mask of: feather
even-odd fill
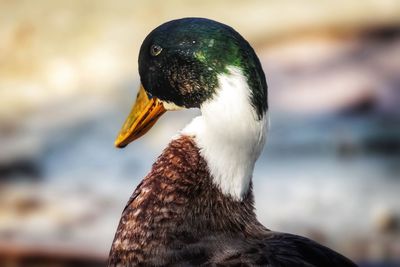
[[[335,252],[308,239],[294,235],[271,232],[259,223],[254,212],[252,186],[241,202],[225,194],[213,183],[205,160],[201,155],[195,142],[190,136],[183,136],[172,141],[153,165],[150,172],[137,187],[124,210],[110,251],[109,266],[261,266],[286,267],[303,266],[307,267],[318,266],[328,267],[339,266],[357,266],[349,260]]]

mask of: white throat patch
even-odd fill
[[[256,112],[250,101],[250,90],[246,78],[238,67],[228,67],[228,74],[220,74],[218,78],[219,86],[216,90],[216,94],[213,99],[207,101],[201,105],[201,109],[202,115],[195,118],[180,133],[186,135],[193,136],[195,141],[207,163],[214,182],[221,190],[225,194],[229,195],[237,200],[241,200],[248,191],[255,163],[261,152],[265,142],[265,135],[268,125],[268,117],[266,113],[260,121],[258,118]]]

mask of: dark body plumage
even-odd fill
[[[251,188],[242,201],[236,201],[222,193],[213,183],[207,168],[206,161],[202,158],[196,145],[191,137],[183,136],[169,144],[153,166],[151,171],[137,187],[125,208],[110,252],[109,266],[261,266],[286,267],[302,266],[339,267],[356,266],[354,263],[337,253],[308,239],[294,235],[274,232],[270,231],[260,224],[256,218],[253,206],[253,196]]]

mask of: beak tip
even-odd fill
[[[116,141],[115,140],[114,145],[116,148],[121,148],[119,149],[124,148],[128,145],[123,143],[123,142]]]

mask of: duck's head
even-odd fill
[[[184,18],[165,23],[153,30],[145,39],[141,47],[139,57],[139,69],[141,84],[135,103],[115,142],[116,147],[124,147],[147,132],[161,115],[167,110],[175,110],[183,108],[202,108],[206,103],[210,103],[218,95],[222,82],[234,83],[235,82],[246,82],[247,98],[242,100],[249,102],[257,120],[261,120],[267,109],[267,85],[259,60],[250,45],[242,36],[229,26],[208,19],[198,18]],[[221,75],[228,75],[233,71],[239,72],[243,79],[237,80],[221,81]],[[224,112],[230,113],[229,105]]]

